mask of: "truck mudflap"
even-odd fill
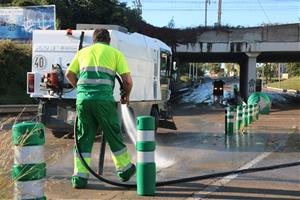
[[[169,101],[164,105],[164,108],[160,110],[160,114],[159,127],[167,129],[176,130],[177,130],[177,128],[175,122],[173,118],[173,111]]]
[[[38,120],[43,123],[45,124],[45,126],[53,132],[60,133],[69,133],[73,131],[73,127],[76,115],[75,102],[76,101],[71,101],[59,103],[56,101],[50,101],[40,100],[40,101],[38,109]]]

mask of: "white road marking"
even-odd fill
[[[201,191],[194,194],[193,197],[187,198],[187,200],[193,200],[201,198],[203,198],[207,195],[216,191],[219,187],[224,185],[234,179],[239,175],[237,174],[232,174],[234,175],[229,175],[213,183],[208,187]],[[266,152],[261,154],[254,159],[238,169],[239,170],[247,169],[250,168],[262,160],[270,155],[273,151],[271,152]]]

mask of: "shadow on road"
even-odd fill
[[[300,191],[295,190],[275,189],[262,188],[248,187],[243,187],[223,186],[219,187],[215,192],[207,194],[202,196],[202,190],[204,194],[204,189],[210,186],[205,184],[197,183],[182,183],[184,184],[179,184],[172,186],[165,187],[161,188],[157,188],[156,196],[160,197],[175,198],[185,198],[190,197],[189,192],[197,192],[194,197],[198,198],[201,197],[209,199],[256,199],[263,200],[286,199],[286,200],[298,198],[300,195]],[[223,194],[217,194],[221,192]]]

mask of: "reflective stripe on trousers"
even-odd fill
[[[132,164],[131,163],[131,159],[126,147],[118,151],[114,152],[113,153],[112,158],[114,162],[116,169],[116,171],[120,172],[124,172],[130,168]]]
[[[73,176],[77,176],[82,178],[86,178],[86,180],[89,176],[88,171],[82,163],[79,156],[77,152],[75,153],[74,151],[74,172]],[[88,165],[89,166],[90,166],[91,160],[91,153],[82,153],[82,155],[84,159]]]

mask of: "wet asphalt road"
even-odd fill
[[[224,108],[219,105],[186,105],[175,108],[175,120],[178,130],[174,131],[159,128],[156,138],[158,147],[156,156],[158,181],[194,176],[237,169],[263,166],[300,161],[300,109],[297,104],[282,108],[273,108],[272,112],[268,115],[261,116],[259,120],[251,125],[244,134],[236,134],[226,137],[224,133]],[[157,188],[156,197],[147,197],[146,199],[251,199],[300,199],[300,166],[284,169],[212,179],[180,184]],[[59,161],[48,167],[49,178],[47,182],[46,191],[48,199],[141,199],[146,197],[137,197],[135,190],[122,189],[99,182],[95,178],[91,177],[88,189],[82,190],[75,190],[70,187],[69,178],[72,174],[72,154],[70,149],[64,153]],[[106,155],[104,175],[111,178],[116,179],[113,169],[112,161],[108,152]],[[98,155],[99,143],[95,143],[93,157],[93,167],[96,168]],[[134,147],[127,138],[126,140],[135,161]],[[64,139],[68,145],[71,150],[72,141]],[[57,139],[49,138],[49,140],[57,141]]]
[[[218,172],[264,166],[299,161],[300,157],[300,108],[299,99],[291,98],[288,102],[278,103],[269,115],[264,115],[247,129],[245,134],[235,134],[231,136],[224,136],[224,108],[220,105],[214,104],[209,106],[204,103],[195,105],[191,103],[177,104],[174,108],[174,117],[178,130],[171,130],[159,128],[156,136],[157,146],[156,160],[157,164],[157,177],[158,181],[201,175]],[[71,188],[70,179],[73,169],[72,150],[73,140],[66,138],[55,138],[47,129],[46,142],[47,177],[45,188],[47,199],[256,199],[260,200],[275,199],[300,199],[300,166],[250,174],[236,175],[173,185],[157,188],[156,197],[137,197],[135,190],[116,187],[97,181],[94,177],[90,177],[88,188],[83,190],[76,190]],[[105,162],[104,175],[112,179],[116,179],[108,147]],[[92,166],[96,169],[99,150],[99,142],[95,142],[92,161]],[[127,136],[125,140],[135,162],[135,150]]]

